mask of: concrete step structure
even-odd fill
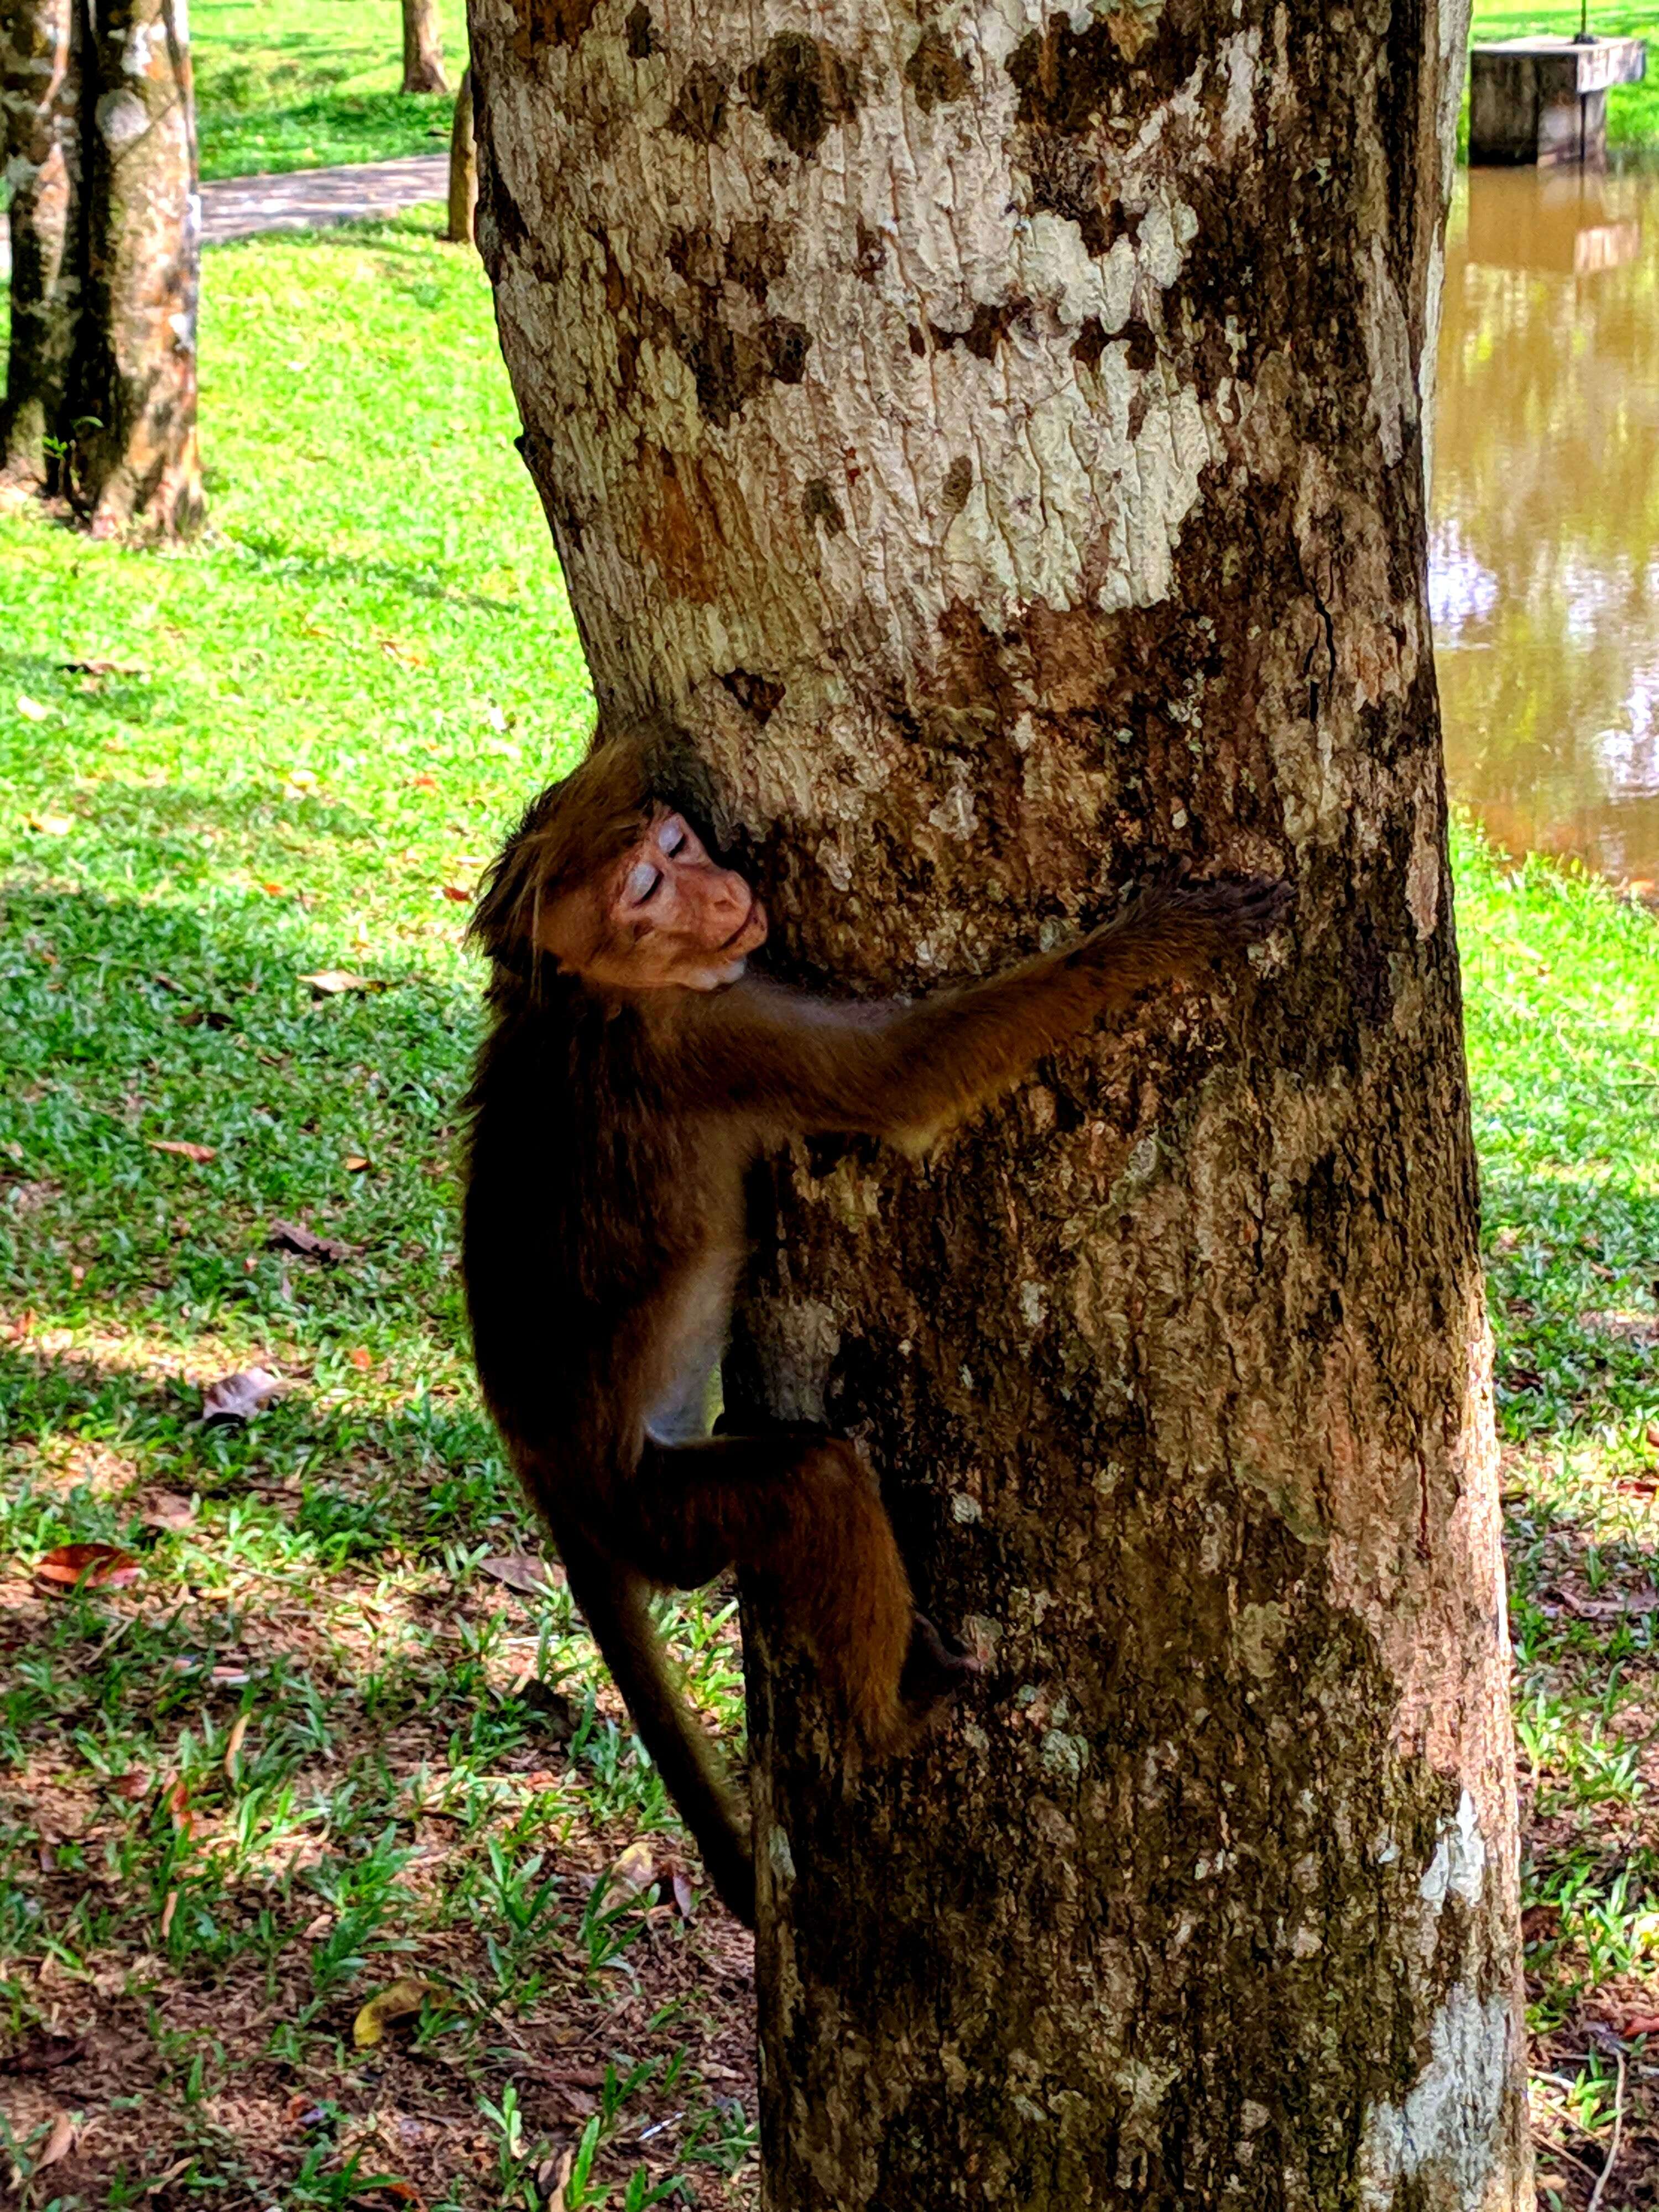
[[[1542,35],[1474,45],[1470,51],[1470,165],[1591,164],[1605,160],[1607,143],[1607,94],[1612,86],[1640,82],[1646,73],[1646,40],[1632,36],[1577,40]]]

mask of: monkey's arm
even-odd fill
[[[1293,896],[1285,884],[1253,878],[1154,889],[1073,947],[1033,959],[994,979],[908,1002],[833,1002],[757,979],[746,980],[708,1004],[689,1046],[732,1096],[781,1130],[870,1133],[920,1146],[1022,1075],[1036,1060],[1104,1014],[1121,1012],[1158,981],[1193,972],[1230,947],[1248,945],[1273,928]]]

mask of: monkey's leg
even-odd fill
[[[873,1480],[849,1443],[809,1432],[754,1437],[726,1437],[679,1447],[648,1443],[635,1491],[644,1571],[681,1587],[696,1587],[730,1562],[760,1571],[778,1586],[788,1619],[811,1644],[857,1738],[872,1751],[895,1749],[974,1665],[950,1656],[933,1628],[917,1615],[893,1530]]]

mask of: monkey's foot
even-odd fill
[[[979,1661],[971,1654],[948,1645],[930,1619],[918,1612],[914,1617],[910,1641],[899,1683],[899,1698],[906,1716],[913,1727],[919,1725],[982,1671]]]

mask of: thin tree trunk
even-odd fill
[[[473,242],[478,185],[471,68],[463,73],[456,100],[451,141],[448,185],[448,216],[446,237],[452,242],[470,244]]]
[[[88,287],[80,352],[75,496],[94,532],[171,537],[196,528],[204,514],[197,433],[197,331],[200,246],[193,101],[184,0],[103,0],[90,46],[98,95],[88,137]]]
[[[81,19],[75,0],[17,0],[0,21],[0,102],[3,107],[3,151],[12,192],[9,213],[11,244],[10,337],[5,398],[0,415],[0,483],[32,492],[63,489],[63,451],[83,285],[80,192]]]
[[[436,9],[436,0],[403,0],[403,93],[417,94],[442,94],[448,89],[442,63],[441,36]]]
[[[921,1166],[855,1150],[799,1149],[755,1193],[762,1247],[726,1380],[728,1407],[828,1419],[869,1444],[928,1610],[986,1655],[984,1682],[920,1753],[873,1774],[846,1770],[799,1656],[746,1592],[757,1838],[764,2197],[772,2211],[1520,2212],[1529,2202],[1504,1604],[1476,1210],[1425,568],[1422,402],[1467,9],[1462,0],[1334,10],[1322,0],[1130,0],[1103,14],[810,1],[761,30],[715,0],[471,0],[485,256],[526,440],[604,707],[672,706],[707,752],[733,844],[763,879],[781,968],[866,990],[983,970],[1109,912],[1117,887],[1166,861],[1294,874],[1296,927],[1233,983],[1156,1000],[1123,1038],[1089,1040]]]

